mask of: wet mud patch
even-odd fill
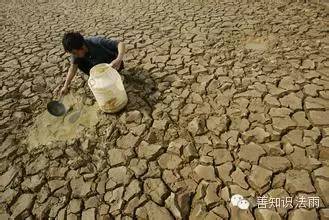
[[[246,43],[245,44],[245,48],[247,49],[259,51],[263,51],[267,49],[268,47],[267,42],[266,44],[266,39],[261,37],[257,37],[259,38],[251,38],[247,39]]]
[[[126,107],[116,114],[105,114],[100,111],[97,103],[92,95],[88,98],[95,100],[93,105],[81,104],[84,95],[70,94],[66,96],[63,101],[66,109],[71,109],[62,117],[57,117],[50,115],[46,109],[36,118],[34,124],[29,128],[26,140],[24,142],[28,145],[28,149],[30,150],[59,141],[65,142],[74,139],[82,137],[87,133],[97,133],[99,129],[103,125],[109,126],[122,112],[137,110],[151,114],[153,106],[154,106],[157,100],[156,96],[157,94],[156,84],[144,69],[129,69],[122,73],[124,76],[124,84],[128,97],[128,103]]]
[[[65,141],[73,139],[78,137],[83,134],[86,129],[95,129],[96,126],[99,120],[98,110],[99,108],[97,104],[92,105],[88,105],[81,103],[82,98],[72,94],[68,94],[64,99],[63,102],[66,107],[71,109],[62,117],[57,117],[53,116],[46,110],[39,115],[32,126],[28,131],[28,135],[26,141],[28,145],[29,151],[40,146],[49,144],[56,141]]]
[[[278,46],[280,43],[278,39],[275,35],[271,34],[270,35],[264,36],[250,36],[243,39],[243,44],[244,48],[253,51],[258,52],[269,51],[274,48]]]

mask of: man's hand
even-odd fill
[[[118,54],[117,58],[110,63],[110,64],[114,69],[119,70],[121,66],[123,59],[123,57],[125,53],[125,44],[123,42],[119,42],[118,45]]]
[[[67,94],[69,90],[67,86],[64,86],[60,91],[59,95],[62,97],[63,96]]]
[[[120,66],[121,66],[122,60],[119,56],[118,58],[117,58],[110,63],[110,64],[114,69],[119,70]]]

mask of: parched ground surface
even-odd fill
[[[229,198],[235,194],[241,194],[251,202],[250,210],[241,213],[240,219],[329,219],[329,33],[328,10],[322,7],[308,4],[266,1],[248,3],[241,1],[180,1],[166,0],[158,1],[134,0],[116,1],[112,0],[76,1],[57,0],[51,1],[2,1],[0,5],[1,16],[0,69],[1,142],[0,153],[0,219],[136,219],[237,219],[236,212],[229,206]],[[72,97],[87,96],[85,107],[97,115],[96,119],[86,112],[80,118],[89,117],[88,127],[79,122],[69,133],[65,131],[67,124],[60,125],[59,119],[43,119],[46,103],[54,97],[54,90],[63,82],[68,66],[67,56],[61,46],[61,36],[68,30],[82,31],[85,35],[101,35],[122,40],[127,44],[126,70],[122,72],[130,103],[125,110],[115,115],[102,114],[91,107],[96,103],[82,76],[78,76],[72,84],[71,93]],[[259,209],[256,202],[258,196],[281,198],[320,197],[318,209],[281,208]],[[46,140],[33,142],[29,141],[36,130]]]

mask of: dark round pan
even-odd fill
[[[66,111],[65,107],[62,102],[56,101],[50,101],[47,105],[47,109],[50,114],[57,117],[62,116],[66,113]]]

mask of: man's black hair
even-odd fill
[[[62,41],[63,46],[65,51],[70,52],[75,49],[80,49],[84,44],[85,43],[84,38],[79,32],[68,32],[64,34]]]

